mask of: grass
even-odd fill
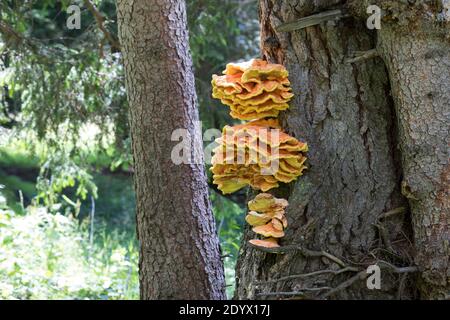
[[[44,207],[28,207],[25,215],[17,215],[11,210],[0,210],[0,245],[2,249],[0,253],[0,299],[138,299],[137,249],[133,241],[124,246],[123,234],[115,233],[110,233],[104,238],[98,236],[94,242],[89,242],[89,233],[87,227],[79,224],[77,220],[58,214],[49,213]]]

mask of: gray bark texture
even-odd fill
[[[276,255],[250,247],[246,241],[256,236],[248,228],[245,232],[237,268],[237,289],[234,297],[241,299],[251,298],[372,299],[444,299],[450,297],[450,208],[449,199],[450,47],[448,21],[436,22],[443,9],[441,1],[430,1],[433,5],[425,5],[418,1],[362,1],[326,0],[302,1],[260,0],[261,45],[263,58],[287,66],[295,97],[288,110],[281,116],[286,132],[309,143],[308,171],[295,182],[273,192],[289,201],[287,212],[289,226],[281,244],[286,250],[280,249]],[[345,14],[341,18],[289,32],[278,32],[276,26],[325,11],[342,9]],[[372,3],[383,9],[382,30],[369,30],[366,26],[366,8]],[[366,267],[377,263],[381,268],[381,290],[368,290]],[[359,51],[368,51],[362,57],[348,62]]]
[[[201,133],[198,127],[198,114],[191,58],[189,52],[185,2],[180,0],[118,0],[117,4],[119,31],[126,76],[126,85],[130,107],[131,129],[135,170],[135,185],[137,205],[137,228],[140,245],[140,299],[225,299],[223,266],[220,256],[219,242],[209,200],[204,166],[196,164],[175,165],[171,159],[172,148],[180,142],[171,141],[172,131],[185,127],[189,131],[193,144],[193,154],[202,154]]]

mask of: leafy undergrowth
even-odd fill
[[[121,235],[117,233],[109,234],[109,239],[101,239],[90,244],[88,231],[74,219],[58,214],[48,213],[45,208],[28,207],[25,215],[19,215],[8,209],[0,209],[0,299],[138,299],[137,249],[132,241],[126,246],[121,246]]]
[[[52,195],[51,205],[46,205],[46,201],[37,201],[40,189],[36,187],[36,181],[42,180],[38,176],[49,155],[29,149],[23,140],[18,138],[0,143],[0,299],[138,299],[138,251],[135,230],[135,206],[131,175],[123,171],[109,172],[102,164],[88,169],[99,195],[95,200],[90,195],[84,200],[77,198],[75,191],[80,181],[72,186],[63,179],[73,179],[64,167],[61,172],[52,170],[56,177],[49,179],[70,186],[54,192],[51,186],[43,190]],[[211,198],[220,238],[225,270],[228,298],[233,296],[235,281],[234,269],[239,249],[245,208],[211,190]],[[94,201],[95,216],[94,224],[89,223]],[[103,163],[94,157],[100,152],[92,152],[92,163]],[[91,246],[89,237],[91,232],[93,239]],[[40,144],[36,141],[33,145],[40,148]]]

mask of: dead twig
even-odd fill
[[[373,224],[378,230],[381,238],[388,251],[389,252],[394,254],[397,255],[396,251],[393,247],[387,231],[382,221],[383,220],[387,218],[391,217],[395,215],[404,213],[407,209],[404,207],[399,207],[394,209],[393,209],[382,214],[378,217],[378,223]]]
[[[353,53],[353,57],[346,60],[346,63],[349,64],[366,60],[374,58],[379,56],[377,49],[370,49],[372,50],[364,51],[356,51]]]
[[[9,25],[0,20],[0,32],[3,36],[4,40],[8,47],[17,48],[23,47],[29,49],[33,53],[41,58],[46,58],[40,54],[39,49],[34,40],[30,38],[26,37],[22,34]]]
[[[355,282],[360,281],[366,279],[368,275],[366,271],[367,270],[363,270],[361,271],[351,278],[343,282],[337,286],[321,296],[322,299],[324,299],[340,291],[341,291],[355,283]]]
[[[367,270],[363,269],[357,274],[351,278],[343,282],[339,285],[333,289],[321,296],[323,299],[328,297],[338,292],[343,290],[358,281],[365,280],[368,276]],[[391,264],[385,261],[378,261],[377,264],[380,268],[385,268],[389,269],[393,272],[401,274],[412,273],[418,272],[418,268],[416,266],[398,267]]]
[[[401,275],[400,279],[399,288],[398,286],[397,297],[396,295],[397,300],[401,300],[402,298],[403,293],[405,286],[405,285],[407,278],[407,274],[405,273]]]
[[[98,27],[102,32],[112,48],[118,51],[122,50],[121,49],[119,41],[108,31],[104,24],[105,20],[103,16],[93,3],[89,0],[84,0],[85,5],[92,14],[93,15]]]
[[[359,281],[365,280],[369,275],[366,269],[359,269],[355,267],[346,267],[339,270],[321,270],[309,273],[296,275],[292,275],[266,281],[257,282],[256,285],[275,283],[281,281],[291,280],[294,279],[311,277],[323,274],[332,274],[337,275],[346,272],[357,272],[357,274],[350,278],[344,281],[334,288],[330,287],[304,288],[296,291],[288,292],[268,292],[255,294],[258,296],[276,296],[280,295],[289,296],[305,296],[305,292],[319,292],[325,290],[329,290],[329,291],[319,296],[320,299],[324,299],[333,295],[340,291],[342,291]],[[399,267],[395,266],[388,262],[379,259],[376,264],[381,268],[388,269],[392,272],[402,274],[401,281],[397,295],[401,295],[404,289],[404,284],[406,280],[406,274],[410,273],[414,273],[419,271],[418,267],[414,266]]]
[[[319,251],[310,250],[298,244],[291,245],[273,248],[268,248],[257,246],[249,244],[254,248],[267,253],[284,254],[290,252],[297,252],[301,253],[304,257],[325,257],[330,260],[342,267],[346,267],[346,264],[342,260],[335,256],[323,250]]]
[[[404,207],[399,207],[394,209],[393,209],[384,213],[378,218],[379,220],[388,218],[395,215],[404,213],[406,212],[406,208]]]
[[[330,254],[330,253],[323,251],[318,252],[324,257],[328,258],[329,260],[334,261],[334,262],[342,267],[344,267],[347,265],[344,262],[335,256]]]
[[[408,273],[414,273],[419,272],[419,268],[416,266],[396,267],[398,266],[392,265],[392,264],[388,262],[383,260],[379,260],[377,263],[381,269],[382,268],[388,269],[392,272],[401,274]]]
[[[321,12],[317,14],[312,15],[293,21],[282,24],[276,27],[276,31],[281,32],[288,32],[305,28],[310,26],[317,25],[323,22],[331,20],[338,20],[345,17],[350,16],[345,13],[340,9],[335,9],[337,10],[332,10]]]
[[[0,21],[0,34],[1,32],[4,36],[6,40],[6,42],[12,42],[16,44],[22,43],[24,40],[24,38],[17,32],[11,27],[2,21]]]
[[[329,287],[318,287],[316,288],[301,288],[301,289],[297,291],[287,292],[273,292],[261,293],[257,293],[256,296],[304,296],[306,292],[315,292],[332,289]]]
[[[380,223],[375,224],[373,225],[378,228],[379,233],[382,240],[389,252],[391,252],[395,254],[397,254],[394,248],[393,247],[388,235],[386,228]]]
[[[267,284],[297,279],[302,279],[316,276],[324,274],[331,274],[336,275],[347,272],[355,272],[360,271],[360,269],[353,267],[346,267],[341,269],[335,270],[328,269],[324,270],[321,270],[309,273],[293,275],[282,277],[276,279],[272,279],[267,281],[261,281],[257,283],[258,285],[263,284]]]

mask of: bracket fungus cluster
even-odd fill
[[[288,72],[285,67],[279,64],[271,64],[265,61],[258,59],[253,59],[249,61],[241,63],[229,63],[221,76],[213,75],[212,83],[213,91],[213,97],[221,100],[222,103],[230,107],[231,110],[230,115],[234,118],[242,120],[247,120],[260,119],[268,117],[277,117],[280,111],[288,109],[288,103],[293,96],[288,78]]]
[[[284,231],[288,225],[285,213],[285,209],[288,205],[287,200],[275,198],[273,195],[266,193],[261,193],[248,203],[249,212],[245,219],[253,228],[252,230],[256,233],[263,236],[263,239],[254,239],[249,241],[252,245],[270,248],[278,247],[278,239],[284,237]]]
[[[303,153],[307,151],[307,145],[279,130],[279,125],[277,119],[259,120],[231,127],[225,126],[222,133],[222,137],[216,140],[219,145],[214,151],[212,162],[213,183],[217,184],[219,189],[225,194],[234,192],[248,185],[257,190],[267,191],[279,186],[279,182],[289,183],[301,175],[305,167],[304,163],[306,159]]]
[[[306,167],[304,163],[306,159],[304,154],[308,149],[308,145],[281,131],[277,118],[280,112],[289,108],[288,103],[293,96],[288,78],[288,72],[283,65],[269,63],[259,59],[254,59],[247,62],[239,63],[228,63],[223,76],[214,75],[212,80],[213,96],[231,108],[231,116],[236,119],[253,121],[247,123],[223,128],[222,137],[216,140],[218,147],[214,149],[212,160],[213,183],[225,194],[234,192],[248,185],[255,189],[265,192],[279,186],[279,182],[288,183],[297,179]],[[285,209],[289,203],[284,199],[278,199],[267,193],[261,193],[248,203],[250,210],[245,220],[253,227],[253,231],[263,236],[263,239],[254,239],[249,242],[256,246],[271,248],[278,247],[278,239],[283,237],[287,222],[285,215]]]

